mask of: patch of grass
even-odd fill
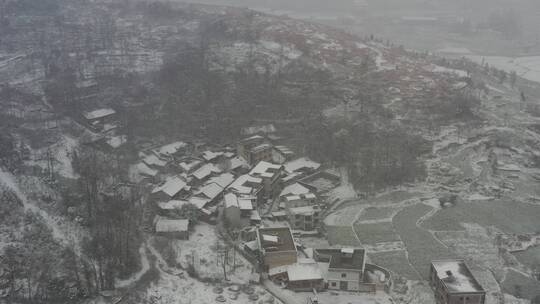
[[[499,201],[477,202],[462,203],[453,207],[440,210],[432,217],[426,220],[422,225],[425,228],[437,231],[446,231],[451,230],[456,231],[464,229],[459,223],[476,223],[485,227],[494,226],[506,233],[513,234],[523,234],[540,232],[540,222],[537,217],[540,213],[540,206],[521,203],[510,200],[497,200]]]
[[[328,241],[330,245],[354,246],[359,246],[360,244],[357,239],[351,227],[331,226],[327,226],[326,229],[327,231]]]
[[[362,221],[367,220],[377,220],[390,218],[395,210],[394,208],[390,207],[369,207],[365,209],[364,209],[360,215],[358,219]]]
[[[400,240],[399,236],[396,232],[391,222],[383,222],[385,223],[361,224],[355,224],[354,227],[355,230],[361,243],[374,244],[384,242],[394,242]]]
[[[405,251],[392,251],[388,252],[369,253],[368,255],[372,262],[375,264],[385,268],[407,279],[412,280],[418,280],[420,279],[417,272],[410,265],[408,261],[406,256]]]

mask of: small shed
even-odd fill
[[[156,234],[164,236],[168,236],[173,237],[178,239],[187,240],[189,239],[189,219],[173,219],[157,216],[155,220],[155,230]]]

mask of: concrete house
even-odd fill
[[[287,266],[286,275],[287,273],[287,288],[296,291],[302,291],[323,290],[325,286],[322,272],[317,262],[312,259],[299,259],[297,263]]]
[[[310,192],[310,190],[297,183],[285,187],[280,194],[280,208],[285,212],[286,218],[293,230],[298,230],[311,231],[316,230],[319,228],[321,221],[321,214],[322,214],[318,199],[316,195]]]
[[[227,188],[230,192],[236,193],[238,195],[251,196],[256,198],[256,202],[258,203],[262,201],[264,192],[263,191],[264,184],[263,183],[263,179],[255,177],[246,174],[238,177],[234,182],[230,184]]]
[[[261,161],[250,171],[249,175],[256,178],[261,178],[263,182],[264,187],[263,188],[265,197],[269,198],[273,197],[277,195],[281,192],[281,177],[283,170],[283,166],[270,163],[265,161]]]
[[[326,279],[329,289],[352,291],[363,291],[362,285],[364,282],[365,258],[365,250],[361,249],[344,248],[342,249],[318,249],[314,250],[314,257],[316,261],[329,263]]]
[[[266,139],[262,136],[258,135],[255,135],[241,140],[237,143],[237,155],[242,158],[245,159],[249,164],[250,160],[250,153],[253,147],[259,146],[265,143],[267,143]]]
[[[262,268],[266,271],[273,268],[295,264],[297,261],[297,249],[290,228],[286,227],[277,227],[273,228],[261,228],[257,229],[257,240],[259,251],[259,258]]]
[[[485,304],[486,293],[471,272],[463,260],[441,260],[432,262],[430,272],[430,283],[434,291],[437,304]]]
[[[274,146],[272,150],[272,162],[279,164],[283,164],[286,162],[291,160],[295,155],[295,154],[292,150],[285,146]]]
[[[105,124],[109,124],[114,122],[116,118],[116,110],[109,108],[101,108],[103,109],[98,109],[86,112],[82,114],[86,124],[93,129],[100,131],[104,128]]]
[[[249,197],[240,197],[233,193],[227,193],[224,197],[224,215],[225,219],[229,225],[233,228],[243,228],[248,226],[252,224],[252,217],[256,217],[253,213],[255,212],[253,205],[253,198]]]
[[[267,143],[265,143],[254,147],[250,149],[248,155],[248,159],[247,159],[250,164],[250,165],[254,165],[262,161],[271,162],[273,158],[273,152],[272,154],[273,149],[272,145]]]

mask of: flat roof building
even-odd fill
[[[435,292],[436,304],[451,304],[455,303],[464,304],[485,304],[485,292],[463,260],[440,260],[438,261],[432,261],[430,277],[430,282]]]

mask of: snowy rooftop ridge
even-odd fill
[[[101,118],[112,115],[116,113],[116,111],[110,108],[105,108],[101,109],[97,109],[92,111],[86,112],[83,115],[85,118],[89,120]]]
[[[175,196],[175,195],[187,186],[187,184],[184,180],[179,177],[174,177],[169,179],[164,183],[164,184],[155,188],[152,192],[153,193],[163,192],[164,193],[171,197]]]
[[[432,261],[432,266],[438,277],[443,283],[449,293],[469,293],[484,292],[484,290],[474,277],[469,269],[463,260],[441,260],[437,261]]]

